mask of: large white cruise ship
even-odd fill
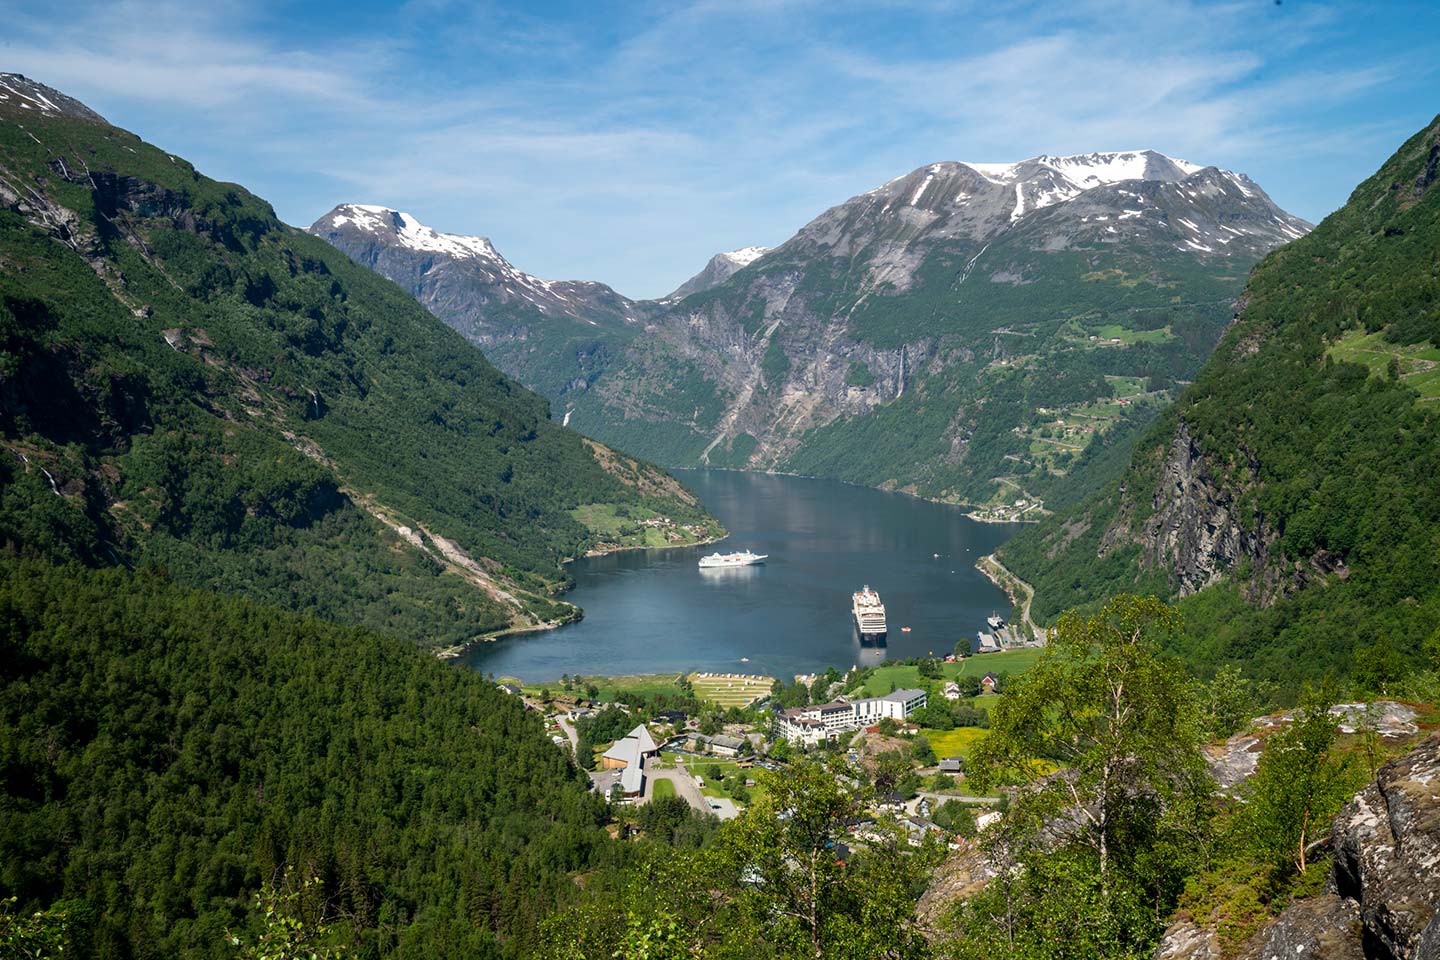
[[[768,555],[756,554],[748,550],[727,554],[716,553],[700,558],[698,565],[701,569],[712,568],[737,567],[761,564],[767,559]]]
[[[853,594],[852,611],[856,627],[862,638],[884,638],[887,633],[887,626],[885,608],[877,592],[871,589],[867,584],[861,590]]]

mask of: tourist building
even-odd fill
[[[797,744],[812,746],[845,732],[874,724],[885,718],[903,721],[916,711],[926,706],[927,696],[923,690],[910,688],[898,690],[884,696],[853,701],[838,700],[830,703],[788,709],[777,715],[778,734]]]

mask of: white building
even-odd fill
[[[864,699],[851,702],[841,701],[788,709],[779,714],[777,721],[780,735],[798,744],[813,746],[838,734],[874,724],[887,717],[901,722],[927,704],[925,691],[914,688],[898,690],[881,697]]]

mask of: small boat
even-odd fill
[[[935,559],[939,559],[941,554],[935,553],[934,552],[933,557]]]
[[[751,662],[750,661],[748,657],[742,657],[741,659],[740,657],[740,662],[745,663]]]
[[[906,633],[911,632],[912,627],[906,626],[901,626],[901,632]]]

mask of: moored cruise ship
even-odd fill
[[[887,626],[885,609],[877,592],[871,589],[867,584],[859,591],[853,594],[852,611],[857,630],[862,638],[883,639],[887,633]]]
[[[767,559],[769,555],[756,554],[748,550],[727,554],[716,553],[700,558],[698,565],[701,569],[712,568],[738,567],[762,564]]]

